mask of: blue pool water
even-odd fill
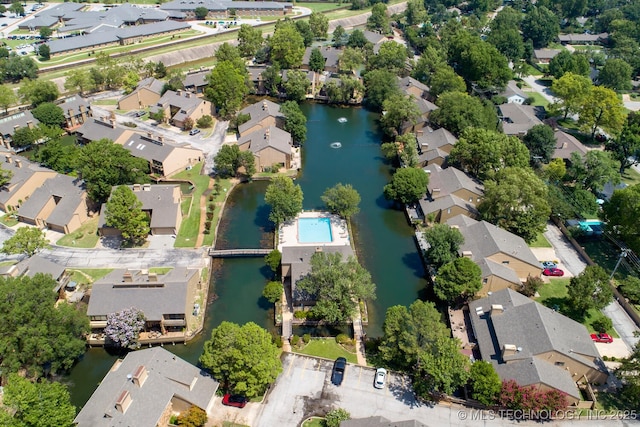
[[[330,222],[330,218],[298,218],[298,241],[301,243],[327,243],[332,242],[332,235]]]
[[[579,222],[579,226],[588,234],[603,234],[603,222],[599,220],[586,220]]]

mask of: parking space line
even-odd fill
[[[287,370],[286,376],[289,376],[290,374],[290,372],[294,364],[295,360],[296,359],[292,358],[291,357],[289,366]]]
[[[363,369],[361,368],[363,367],[359,367],[358,382],[359,383],[360,383]]]
[[[304,364],[302,368],[301,378],[303,378],[306,371],[306,367],[309,360],[310,359],[306,358],[304,360]]]

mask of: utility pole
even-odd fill
[[[628,254],[629,249],[625,249],[627,248],[621,250],[623,251],[621,252],[618,260],[610,276],[609,281],[610,281],[613,279],[614,275],[620,264],[623,258],[626,258]]]

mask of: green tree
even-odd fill
[[[49,102],[39,104],[36,108],[32,109],[32,113],[34,117],[42,123],[49,126],[60,126],[64,125],[65,121],[64,111],[59,106]]]
[[[301,65],[305,50],[305,46],[303,38],[297,30],[295,25],[281,25],[276,29],[273,35],[268,42],[271,48],[270,55],[272,63],[277,64],[280,69],[284,69],[297,68]]]
[[[538,160],[547,164],[551,159],[556,147],[556,140],[553,129],[547,125],[541,124],[535,126],[528,130],[522,141],[528,149],[532,163],[536,163]]]
[[[25,79],[36,79],[38,76],[38,68],[34,60],[31,58],[23,56],[12,56],[0,62],[0,70],[5,81],[18,82]]]
[[[407,4],[407,8],[405,12],[405,17],[408,25],[412,26],[417,25],[423,24],[428,21],[429,18],[426,10],[424,2],[421,0],[410,0]]]
[[[512,73],[508,66],[507,58],[498,51],[495,46],[482,40],[478,37],[472,35],[466,32],[462,32],[453,37],[449,44],[449,60],[459,74],[470,83],[474,83],[480,88],[504,88],[509,80],[512,78]]]
[[[347,47],[342,52],[339,57],[338,63],[340,72],[352,72],[358,69],[364,62],[364,56],[363,52],[359,49]]]
[[[223,145],[214,158],[214,163],[216,167],[216,173],[222,177],[229,177],[238,175],[240,168],[244,168],[244,175],[251,177],[256,171],[254,154],[249,151],[241,151],[237,145]]]
[[[522,24],[522,36],[524,40],[531,39],[535,48],[537,49],[545,47],[556,38],[560,30],[559,19],[552,11],[543,6],[538,7],[531,7],[524,17]]]
[[[440,95],[436,103],[440,107],[431,113],[430,120],[435,124],[448,130],[456,135],[460,135],[464,129],[471,127],[482,128],[492,130],[497,129],[498,118],[494,107],[480,100],[465,93],[457,92],[448,92]]]
[[[327,413],[324,420],[326,427],[339,427],[342,422],[351,419],[350,413],[345,410],[346,409],[339,408],[331,410]]]
[[[634,251],[640,252],[640,221],[637,220],[640,218],[640,185],[636,184],[614,192],[611,198],[603,207],[604,218],[608,224],[607,228],[623,239]]]
[[[549,164],[545,166],[544,171],[546,176],[553,182],[559,182],[566,174],[566,166],[563,159],[554,159],[549,162]]]
[[[266,265],[268,265],[273,272],[276,273],[280,267],[282,255],[279,250],[275,249],[265,256],[265,261]]]
[[[419,162],[419,156],[417,148],[417,140],[415,134],[411,133],[407,133],[399,136],[396,139],[395,145],[397,146],[397,154],[400,160],[402,165],[409,167],[417,167]]]
[[[502,383],[498,375],[490,362],[480,360],[475,362],[471,366],[470,373],[471,397],[485,405],[490,406],[495,404],[502,387]]]
[[[366,29],[379,32],[383,34],[386,34],[390,32],[390,21],[389,17],[387,13],[387,8],[386,4],[382,3],[377,3],[373,5],[371,11],[371,15],[367,18]]]
[[[364,87],[358,78],[342,75],[337,83],[334,79],[330,81],[326,84],[325,88],[329,103],[338,103],[347,104],[353,99],[359,98],[364,91]]]
[[[529,168],[509,167],[499,170],[493,179],[485,181],[485,187],[484,198],[478,206],[482,219],[492,223],[506,230],[518,235],[528,242],[535,240],[537,234],[543,232],[550,214],[551,210],[547,197],[547,188],[542,180]]]
[[[50,81],[42,80],[32,80],[26,79],[21,84],[18,90],[18,94],[24,102],[28,102],[34,107],[45,102],[54,102],[59,96],[59,92],[56,84]]]
[[[148,182],[148,163],[145,159],[133,157],[124,147],[107,139],[93,141],[83,147],[78,154],[77,165],[78,170],[86,184],[87,192],[92,201],[103,204],[108,198],[113,186]]]
[[[270,302],[273,303],[277,302],[282,297],[283,287],[282,283],[279,281],[269,281],[265,286],[261,295]]]
[[[315,38],[323,40],[327,39],[328,35],[329,21],[328,17],[324,14],[320,12],[314,11],[309,17],[309,23],[312,32]]]
[[[268,331],[251,322],[247,323],[242,326],[225,321],[212,331],[210,340],[205,342],[203,353],[199,360],[201,365],[212,373],[214,378],[221,382],[223,390],[234,393],[242,394],[248,397],[254,397],[264,393],[268,385],[273,382],[282,371],[280,352]]]
[[[619,136],[608,139],[605,145],[605,150],[611,152],[613,158],[620,162],[620,174],[624,173],[624,171],[640,161],[640,113],[636,112],[630,112],[627,117],[626,121]]]
[[[568,288],[568,301],[572,311],[578,317],[584,316],[586,311],[593,308],[599,310],[607,306],[613,300],[613,294],[609,282],[609,275],[603,268],[597,265],[587,266],[583,272],[571,279]]]
[[[455,73],[455,71],[446,64],[435,70],[430,79],[430,95],[437,97],[441,94],[447,92],[466,92],[466,85],[463,78]]]
[[[41,164],[60,173],[66,174],[71,172],[74,170],[79,149],[76,145],[62,145],[59,139],[53,139],[45,144],[39,145],[34,158]]]
[[[346,260],[342,261],[342,254],[338,252],[334,253],[317,252],[313,254],[310,260],[311,269],[309,274],[297,282],[296,287],[310,295],[314,299],[315,304],[312,310],[314,317],[333,323],[343,322],[353,317],[358,309],[358,300],[375,299],[375,285],[372,281],[370,273],[360,265],[355,257],[350,257]]]
[[[588,78],[590,73],[590,66],[589,61],[586,55],[582,53],[572,53],[566,50],[563,50],[550,61],[548,70],[551,75],[558,79],[568,72]]]
[[[401,93],[396,82],[396,78],[394,74],[387,70],[373,70],[365,74],[364,79],[366,102],[369,107],[377,111],[382,111],[384,101],[389,98],[392,94]]]
[[[618,394],[618,396],[623,403],[628,407],[633,408],[638,408],[640,405],[640,376],[637,375],[640,369],[640,345],[637,343],[631,355],[622,360],[622,364],[616,369],[615,373],[617,378],[621,379],[624,385]]]
[[[332,34],[332,38],[333,46],[337,48],[339,48],[345,45],[346,43],[345,36],[347,35],[345,30],[344,29],[341,25],[338,25],[334,30]]]
[[[216,59],[220,62],[226,61],[231,63],[239,70],[244,70],[245,64],[242,58],[239,48],[228,43],[224,41],[216,51]]]
[[[486,41],[492,45],[502,54],[511,61],[516,62],[524,57],[525,49],[525,45],[520,34],[518,26],[513,28],[497,29],[492,29],[487,37]]]
[[[411,204],[416,202],[426,194],[429,177],[424,170],[416,168],[399,168],[394,174],[389,184],[385,185],[383,193],[385,197],[390,200],[394,200],[403,204]]]
[[[6,254],[25,254],[30,257],[44,248],[48,247],[49,242],[44,233],[38,227],[27,227],[19,227],[14,235],[8,239],[4,241],[3,245],[0,251]]]
[[[2,188],[8,184],[13,176],[13,172],[9,170],[4,169],[0,166],[0,188]]]
[[[354,215],[359,212],[360,194],[349,184],[344,185],[339,183],[330,188],[327,188],[321,197],[321,199],[325,204],[330,212],[335,213],[348,220]]]
[[[24,16],[25,12],[21,2],[19,1],[14,1],[16,2],[12,2],[8,9],[8,11],[14,13],[14,14]]]
[[[275,97],[279,95],[280,90],[280,86],[282,82],[281,72],[277,66],[268,66],[261,74],[264,84],[265,89],[267,90],[268,94]]]
[[[294,26],[297,31],[302,37],[305,48],[310,47],[314,39],[314,35],[312,31],[308,21],[300,20],[296,20]]]
[[[429,244],[429,248],[425,251],[429,264],[433,265],[436,269],[455,260],[459,255],[459,251],[460,245],[464,243],[464,238],[458,229],[450,227],[445,224],[435,224],[424,231],[424,238]]]
[[[89,72],[85,69],[76,69],[69,70],[65,75],[65,81],[64,85],[65,89],[70,90],[77,90],[82,95],[86,91],[91,89],[94,85]]]
[[[182,413],[178,416],[176,421],[178,426],[193,427],[204,427],[206,424],[208,419],[207,414],[204,410],[196,406],[191,406],[188,410]]]
[[[617,91],[630,90],[631,88],[632,67],[624,60],[616,58],[608,58],[598,76],[598,82],[604,86]]]
[[[89,332],[88,318],[84,313],[69,304],[63,303],[56,305],[57,296],[54,289],[58,283],[49,275],[37,274],[33,277],[0,278],[0,334],[3,338],[0,348],[0,367],[4,375],[25,370],[27,377],[38,377],[48,373],[53,375],[70,368],[85,351],[85,334]]]
[[[196,7],[194,10],[195,18],[198,20],[202,20],[206,19],[207,15],[209,14],[209,10],[205,7],[199,6],[201,7]]]
[[[246,70],[238,68],[236,63],[229,61],[222,61],[217,64],[208,77],[208,85],[205,89],[205,94],[208,99],[212,101],[223,117],[228,117],[235,113],[240,107],[245,95],[248,93],[248,87],[246,83],[247,74]]]
[[[150,231],[149,223],[149,219],[146,214],[142,211],[142,202],[139,201],[135,194],[129,187],[122,185],[113,190],[109,199],[106,204],[105,219],[106,225],[116,228],[121,232],[125,242],[131,245],[140,245],[145,241]]]
[[[302,103],[306,98],[307,92],[311,84],[305,72],[298,70],[289,70],[287,73],[287,80],[284,82],[283,87],[286,93],[287,99]]]
[[[591,88],[590,92],[586,97],[580,111],[579,122],[582,128],[590,133],[593,139],[599,127],[611,135],[616,135],[620,133],[625,122],[626,116],[626,111],[622,102],[614,91],[603,87],[596,86]]]
[[[434,46],[428,46],[422,53],[413,68],[412,76],[418,80],[426,84],[430,84],[431,76],[438,70],[442,68],[448,67],[446,60],[447,55],[442,48]],[[460,92],[466,91],[466,85],[465,88]]]
[[[568,170],[569,177],[575,181],[581,188],[592,192],[596,194],[601,191],[608,182],[615,184],[620,183],[620,178],[619,171],[620,165],[618,161],[613,159],[611,153],[598,150],[590,150],[583,157],[577,153],[572,153],[570,160],[570,166]]]
[[[526,167],[529,163],[529,152],[526,146],[516,137],[490,130],[479,128],[466,128],[451,151],[449,158],[449,163],[458,165],[470,174],[482,180],[490,177],[498,171],[506,167]]]
[[[22,127],[15,130],[12,136],[11,145],[14,147],[26,147],[30,146],[34,144],[40,139],[42,135],[38,128]]]
[[[592,86],[591,80],[586,77],[569,72],[567,72],[559,78],[553,81],[551,89],[555,96],[562,101],[556,105],[552,105],[550,110],[556,110],[564,114],[565,120],[569,114],[574,114],[579,112],[585,100],[589,94]]]
[[[482,287],[482,280],[480,267],[469,258],[465,257],[459,257],[439,268],[434,283],[434,292],[437,297],[450,304],[461,297],[464,299],[471,297]]]
[[[398,135],[400,132],[403,124],[408,123],[415,124],[420,116],[420,111],[413,98],[401,94],[393,93],[383,103],[383,109],[385,113],[380,120],[383,129],[386,134],[392,136]]]
[[[325,60],[319,48],[316,47],[312,49],[310,56],[309,63],[309,69],[316,72],[320,72],[324,70]]]
[[[267,188],[265,195],[265,200],[271,209],[269,216],[270,221],[277,225],[285,221],[293,218],[302,211],[303,194],[300,186],[294,183],[290,177],[279,176],[274,178]]]
[[[4,408],[0,410],[8,414],[12,414],[10,423],[2,425],[18,426],[59,427],[73,427],[76,408],[71,404],[69,392],[65,386],[58,382],[33,382],[16,374],[10,374],[4,387],[3,402]]]
[[[210,128],[213,124],[213,117],[209,115],[204,115],[198,119],[196,123],[198,128]]]
[[[620,284],[620,289],[623,295],[627,298],[634,304],[640,303],[640,278],[632,276],[627,276]]]
[[[5,114],[9,113],[8,112],[8,108],[13,105],[17,103],[18,99],[14,91],[3,83],[0,87],[0,108],[4,109]]]
[[[38,46],[37,51],[42,60],[47,61],[50,59],[51,55],[49,46],[46,44],[42,44]]]
[[[264,41],[261,30],[248,24],[242,24],[239,29],[237,38],[238,42],[238,48],[243,58],[253,58],[262,45]]]
[[[405,68],[408,55],[408,51],[405,46],[394,41],[386,41],[381,44],[376,55],[370,55],[368,58],[368,69],[385,69],[397,75],[403,72]]]
[[[290,133],[295,143],[302,144],[306,141],[306,132],[307,130],[306,125],[307,121],[306,117],[300,108],[297,102],[293,101],[287,101],[280,105],[280,112],[285,116],[283,129]]]

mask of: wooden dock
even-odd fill
[[[209,251],[209,255],[214,258],[221,258],[244,257],[263,257],[269,254],[273,249],[239,249],[217,250],[210,248]]]

